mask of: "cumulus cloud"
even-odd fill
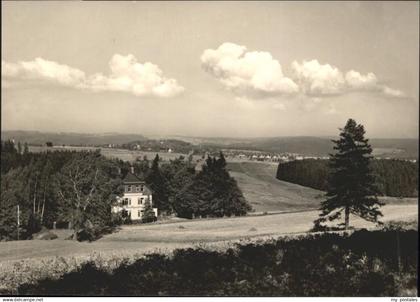
[[[178,84],[176,80],[165,78],[162,71],[158,66],[148,62],[142,64],[137,62],[136,58],[130,54],[126,56],[115,54],[111,59],[109,63],[110,71],[109,75],[105,75],[98,73],[88,76],[81,70],[51,61],[40,58],[27,62],[9,63],[2,60],[2,77],[5,78],[45,80],[63,85],[81,89],[86,89],[94,91],[116,91],[129,93],[140,96],[173,97],[183,92],[184,88]]]
[[[171,97],[179,94],[184,91],[183,87],[179,85],[175,79],[168,79],[163,76],[163,72],[158,66],[148,62],[142,64],[137,62],[137,60],[134,56],[130,54],[126,56],[115,54],[110,60],[109,65],[111,73],[107,76],[100,73],[95,74],[87,78],[85,86],[96,91],[119,91],[132,93],[137,96],[150,95],[161,97]]]
[[[375,92],[379,92],[386,96],[391,97],[398,98],[406,96],[401,90],[393,89],[385,85],[378,83],[378,80],[374,73],[369,73],[366,75],[361,75],[358,71],[351,70],[346,73],[346,82],[349,88],[355,90],[362,90]]]
[[[280,63],[272,57],[271,53],[260,51],[247,51],[246,47],[231,43],[224,43],[216,49],[206,49],[201,56],[202,67],[222,83],[227,88],[241,94],[264,96],[287,94],[292,94],[298,92],[298,86],[294,81],[284,75]]]
[[[254,98],[269,97],[284,95],[300,94],[315,97],[321,97],[344,94],[359,91],[380,93],[390,97],[400,97],[404,96],[403,92],[381,84],[375,74],[371,72],[364,74],[354,70],[343,72],[338,68],[328,63],[322,64],[317,60],[305,60],[301,62],[295,61],[291,64],[291,75],[285,75],[279,62],[273,58],[269,52],[259,51],[247,51],[246,46],[239,45],[232,43],[223,43],[216,49],[206,49],[201,56],[202,68],[214,77],[225,87],[233,91],[238,95]]]
[[[57,82],[63,85],[76,86],[83,82],[85,78],[85,73],[81,70],[51,61],[45,60],[41,58],[36,58],[35,60],[26,62],[22,61],[17,63],[9,63],[2,60],[2,77],[45,80]]]
[[[384,85],[383,87],[382,85],[382,90],[385,95],[392,97],[405,97],[405,95],[402,91],[395,89],[393,89],[389,87]]]
[[[342,72],[337,68],[328,64],[321,64],[316,60],[312,60],[310,61],[303,61],[301,64],[296,61],[292,62],[292,69],[294,72],[294,77],[299,84],[301,91],[306,94],[313,95],[325,95],[338,94],[342,92],[345,82]]]
[[[294,74],[292,78],[299,84],[300,91],[305,94],[315,96],[338,95],[357,91],[374,92],[381,93],[387,96],[394,97],[403,97],[404,93],[400,91],[379,83],[378,79],[374,73],[370,72],[364,75],[357,71],[351,70],[345,73],[345,74],[336,67],[329,64],[321,64],[316,60],[299,62],[295,61],[292,64],[292,69]]]
[[[363,90],[364,89],[376,89],[377,87],[377,79],[374,73],[368,73],[367,75],[363,75],[356,71],[352,70],[351,70],[346,73],[345,78],[347,85],[351,88]]]

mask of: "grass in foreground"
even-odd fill
[[[105,236],[97,241],[89,243],[70,240],[64,240],[64,234],[59,233],[59,239],[53,240],[32,240],[0,242],[0,276],[2,272],[1,265],[5,262],[9,262],[29,258],[35,259],[60,256],[64,257],[75,256],[85,256],[99,251],[103,254],[127,254],[142,253],[157,249],[169,249],[182,248],[200,242],[214,242],[236,240],[252,237],[267,237],[284,236],[288,234],[303,233],[308,232],[313,226],[313,221],[319,216],[317,211],[302,212],[271,215],[210,219],[184,220],[176,223],[123,226],[120,231]],[[382,221],[401,220],[417,220],[418,205],[385,205],[382,210],[384,216]],[[375,227],[375,224],[356,217],[350,217],[351,224],[357,229]]]

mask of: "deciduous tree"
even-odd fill
[[[61,211],[60,216],[62,220],[71,221],[76,240],[80,231],[87,229],[92,230],[93,228],[100,233],[107,225],[111,223],[111,206],[115,199],[118,193],[121,193],[121,183],[118,177],[118,170],[116,166],[108,166],[108,162],[98,153],[96,152],[91,154],[83,154],[83,156],[77,156],[64,167],[58,178],[58,193],[61,204]]]

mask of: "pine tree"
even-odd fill
[[[146,178],[146,183],[150,185],[153,193],[154,202],[159,211],[170,212],[172,210],[169,204],[168,195],[168,186],[167,181],[163,174],[162,175],[159,165],[159,161],[160,159],[157,153],[151,165],[148,176]]]
[[[142,222],[145,223],[152,222],[156,220],[155,212],[154,212],[151,204],[148,198],[145,200],[144,207],[144,211],[142,217]]]
[[[226,168],[226,162],[222,152],[218,159],[209,156],[206,160],[206,163],[201,171],[180,191],[176,194],[174,202],[174,208],[178,217],[191,218],[199,216],[204,217],[219,217],[236,215],[238,216],[245,215],[252,208],[245,199],[235,180],[229,174]]]
[[[327,220],[332,221],[336,219],[340,219],[343,211],[345,216],[344,228],[349,229],[350,213],[358,216],[368,221],[377,222],[379,216],[383,216],[379,209],[382,204],[377,198],[377,189],[375,185],[375,180],[370,168],[371,155],[372,149],[368,143],[368,139],[364,138],[365,131],[363,125],[357,124],[355,120],[349,119],[341,131],[339,140],[333,140],[334,145],[335,154],[330,154],[330,173],[328,181],[327,199],[321,203],[321,211],[320,218],[314,222],[316,227]]]
[[[24,146],[23,154],[28,154],[29,153],[29,149],[27,141],[26,143],[25,141]]]
[[[18,154],[22,154],[22,146],[20,141],[19,140],[17,147]]]

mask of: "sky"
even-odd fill
[[[309,136],[336,136],[349,117],[364,125],[368,137],[399,138],[418,137],[419,111],[419,2],[261,2],[191,2],[48,2],[2,2],[2,43],[1,122],[2,130],[34,130],[52,132],[102,133],[106,132],[135,133],[146,135],[170,135],[236,137]]]

